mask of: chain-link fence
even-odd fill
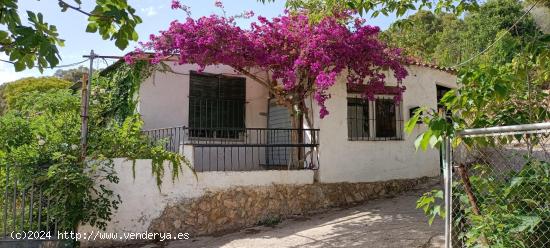
[[[450,242],[452,247],[550,247],[550,123],[483,129],[467,130],[459,135],[458,139],[462,141],[458,147],[453,148],[452,156],[446,157],[452,161],[451,199]]]

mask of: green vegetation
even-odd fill
[[[417,140],[417,146],[425,150],[430,145],[434,147],[438,146],[445,135],[455,137],[456,131],[468,128],[472,128],[544,122],[550,120],[550,98],[548,90],[550,83],[550,47],[548,47],[550,36],[546,35],[528,44],[522,52],[516,55],[510,62],[500,65],[488,61],[477,64],[461,71],[459,78],[459,88],[451,91],[444,95],[440,103],[451,113],[446,116],[440,116],[437,112],[421,107],[412,118],[406,123],[406,129],[409,133],[416,126],[416,121],[421,120],[427,125],[428,130],[419,136]],[[457,138],[456,143],[461,142]]]
[[[454,182],[453,187],[453,199],[458,202],[452,206],[460,206],[460,212],[455,210],[454,223],[455,232],[460,240],[465,240],[466,247],[483,247],[482,242],[491,247],[544,247],[550,240],[546,234],[550,228],[550,211],[548,207],[550,196],[550,163],[542,161],[529,160],[519,172],[511,171],[501,177],[508,180],[499,180],[494,177],[492,165],[482,162],[477,162],[471,165],[472,175],[468,179],[475,192],[476,205],[479,210],[475,210],[461,182]],[[417,208],[421,208],[430,217],[429,221],[430,225],[436,216],[444,217],[445,213],[442,204],[444,193],[440,190],[434,190],[424,194],[417,202]],[[495,140],[486,140],[487,143],[500,143]],[[475,212],[481,210],[481,215]]]
[[[531,160],[518,172],[512,171],[505,175],[510,180],[496,180],[491,174],[493,168],[485,163],[477,163],[471,166],[476,175],[469,178],[472,186],[476,191],[476,200],[482,215],[473,214],[472,204],[467,198],[463,189],[456,184],[453,189],[463,196],[458,198],[464,215],[469,226],[461,235],[465,238],[467,247],[473,247],[483,239],[493,247],[545,247],[550,240],[547,234],[550,229],[550,209],[548,205],[550,201],[550,163],[542,161]]]
[[[280,216],[268,216],[258,222],[257,224],[263,226],[270,227],[274,228],[275,227],[282,222],[282,220]]]
[[[64,89],[68,89],[71,83],[67,81],[53,77],[45,77],[37,78],[32,77],[20,79],[16,81],[7,83],[0,85],[0,116],[4,113],[9,109],[17,104],[18,98],[32,92],[39,92],[44,93],[57,90]]]
[[[28,79],[8,84],[3,93],[8,96],[8,108],[0,120],[0,172],[9,166],[12,180],[17,177],[19,190],[31,183],[42,186],[44,195],[52,204],[47,211],[49,216],[60,221],[59,226],[61,230],[71,230],[79,224],[89,224],[100,228],[104,228],[112,213],[121,201],[121,197],[108,189],[107,185],[117,183],[119,179],[113,167],[113,158],[122,157],[132,160],[139,159],[152,159],[153,163],[151,170],[156,177],[159,188],[164,174],[163,161],[170,161],[172,165],[172,180],[177,178],[183,165],[188,163],[181,155],[165,151],[160,144],[152,144],[148,138],[141,133],[142,122],[135,112],[135,97],[136,89],[150,70],[144,67],[147,63],[139,63],[134,66],[123,64],[111,72],[94,78],[92,87],[88,143],[88,152],[86,161],[80,161],[80,93],[67,89],[68,82],[54,78],[40,78]],[[0,175],[0,188],[6,188],[5,175]],[[8,188],[14,188],[13,182]]]
[[[478,10],[467,12],[464,18],[460,18],[452,14],[444,13],[435,14],[429,11],[420,11],[405,19],[392,24],[390,28],[384,32],[383,37],[391,46],[402,48],[406,54],[424,61],[446,66],[451,66],[459,64],[473,57],[485,49],[499,37],[503,37],[493,48],[483,55],[474,60],[469,64],[475,64],[483,61],[501,64],[508,62],[531,41],[542,34],[530,16],[526,16],[514,26],[515,22],[525,13],[522,3],[517,0],[490,0],[480,6]]]
[[[0,51],[9,56],[9,60],[13,63],[16,71],[21,71],[27,68],[37,68],[42,72],[44,68],[56,66],[60,60],[58,46],[64,46],[64,40],[59,36],[56,26],[48,24],[44,19],[42,13],[29,10],[20,10],[18,0],[2,0],[0,6]],[[138,41],[138,36],[135,27],[143,21],[136,14],[136,10],[129,5],[126,0],[97,0],[93,9],[88,11],[81,8],[82,0],[57,0],[57,4],[62,12],[69,10],[76,11],[88,17],[86,31],[90,33],[99,33],[103,39],[115,40],[115,45],[122,50],[126,48],[130,41]],[[26,18],[21,14],[26,12]],[[25,23],[22,19],[27,19]]]
[[[372,17],[383,15],[388,16],[393,13],[398,17],[403,16],[407,11],[427,9],[434,9],[435,13],[446,12],[451,12],[456,15],[459,15],[466,11],[477,9],[478,4],[476,0],[439,0],[435,1],[427,0],[388,0],[376,1],[354,0],[287,0],[286,5],[290,10],[297,11],[306,10],[309,14],[310,20],[315,21],[321,20],[325,16],[339,15],[345,12],[357,13],[363,16],[368,14]],[[272,2],[276,0],[257,0],[260,2]]]
[[[75,83],[81,81],[82,77],[84,74],[88,74],[89,71],[88,67],[80,65],[79,67],[70,69],[60,69],[56,70],[53,76],[61,79]],[[98,71],[94,70],[94,74]]]
[[[548,91],[550,84],[550,36],[541,34],[534,26],[530,19],[526,19],[518,24],[511,32],[505,32],[515,21],[522,12],[517,2],[499,0],[489,2],[480,8],[484,11],[467,15],[463,22],[464,31],[455,33],[447,32],[448,37],[457,36],[457,43],[439,43],[434,51],[426,49],[417,55],[448,65],[459,62],[478,53],[494,41],[495,37],[503,37],[488,52],[478,57],[459,71],[459,88],[448,92],[439,102],[448,110],[446,116],[426,108],[420,108],[406,124],[406,130],[411,133],[419,119],[427,126],[427,130],[418,136],[415,144],[419,149],[438,148],[445,136],[451,138],[453,146],[463,145],[471,149],[479,149],[509,145],[513,142],[533,145],[539,142],[536,135],[521,137],[516,136],[493,138],[474,138],[464,139],[455,135],[462,129],[544,122],[550,121],[550,96]],[[467,247],[541,247],[548,242],[543,234],[550,229],[550,221],[548,183],[550,172],[548,162],[542,162],[532,158],[525,163],[520,171],[512,171],[500,177],[508,180],[499,180],[489,173],[491,164],[486,161],[478,161],[464,165],[460,178],[453,184],[453,195],[458,197],[462,215],[457,220],[464,226],[456,226],[457,230],[462,230],[459,238],[464,238]],[[443,216],[441,201],[442,192],[435,191],[427,193],[419,199],[417,207],[422,208],[432,221],[435,216]],[[452,50],[456,46],[469,54],[455,61],[438,56]],[[422,36],[406,33],[400,33],[408,43]],[[437,23],[433,18],[421,18],[426,24]],[[410,19],[418,18],[429,13],[424,13]],[[446,46],[450,50],[437,50]],[[472,185],[471,190],[463,185]]]

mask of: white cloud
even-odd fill
[[[155,7],[153,6],[148,6],[150,7],[142,8],[141,7],[141,11],[146,14],[145,15],[150,17],[153,16],[157,15],[158,13]]]

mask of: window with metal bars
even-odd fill
[[[190,72],[190,79],[189,108],[189,133],[190,137],[203,138],[239,138],[245,127],[245,113],[246,79],[241,77],[229,77],[221,75],[193,72]]]
[[[348,121],[348,138],[354,140],[358,140],[369,137],[369,104],[366,100],[359,98],[348,98],[347,109]]]
[[[364,99],[359,96],[351,96],[347,98],[347,113],[348,135],[348,139],[353,141],[358,140],[403,140],[402,128],[403,122],[401,105],[393,99],[393,96],[381,95],[377,95],[374,101],[369,101]]]

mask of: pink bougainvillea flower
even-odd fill
[[[142,48],[154,53],[153,63],[158,63],[161,59],[171,56],[178,57],[178,64],[198,64],[200,69],[204,69],[206,65],[225,64],[240,72],[255,68],[269,72],[271,78],[283,92],[287,99],[303,100],[311,95],[320,107],[319,115],[324,118],[328,113],[325,103],[330,97],[328,90],[335,85],[340,75],[344,76],[347,84],[364,88],[363,96],[372,99],[374,95],[385,90],[385,72],[391,71],[398,82],[394,93],[399,101],[403,92],[402,80],[407,76],[400,50],[388,48],[378,37],[381,28],[364,24],[364,20],[360,19],[354,20],[352,27],[342,22],[340,18],[349,18],[350,13],[344,13],[335,17],[328,17],[315,24],[311,23],[305,13],[295,13],[285,12],[285,14],[271,19],[259,16],[249,29],[241,29],[233,19],[215,15],[206,16],[196,19],[188,18],[183,22],[173,20],[168,29],[150,37],[150,41],[143,43]],[[216,6],[223,6],[220,1],[215,1]]]
[[[245,11],[243,15],[244,18],[250,18],[254,16],[255,14],[254,12],[250,10],[251,11]]]
[[[172,0],[171,7],[171,9],[180,9],[182,6],[180,2],[178,1],[180,0]]]

